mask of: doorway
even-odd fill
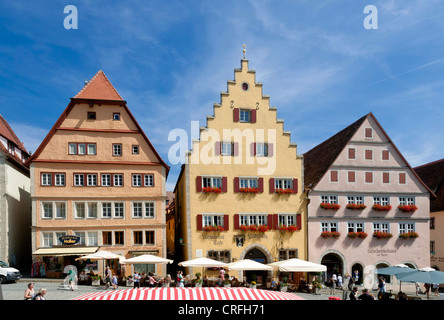
[[[268,271],[265,271],[255,270],[253,271],[245,271],[244,276],[245,276],[248,283],[252,281],[257,281],[255,282],[264,284],[266,283]],[[259,249],[257,248],[253,248],[246,253],[244,259],[249,259],[265,264],[267,263],[267,258],[265,254]]]
[[[323,280],[328,284],[330,283],[330,280],[333,274],[336,274],[336,276],[341,275],[342,277],[343,273],[343,262],[340,256],[334,253],[327,253],[322,259],[321,264],[326,266],[327,267],[326,276],[327,278]]]

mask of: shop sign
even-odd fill
[[[80,240],[80,237],[78,236],[70,235],[67,235],[59,237],[59,241],[64,245],[73,245],[77,244]]]

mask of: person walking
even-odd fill
[[[141,278],[140,273],[139,275],[136,271],[133,278],[134,278],[133,282],[134,280],[134,288],[140,288],[140,280]]]
[[[41,288],[36,295],[35,295],[33,300],[46,300],[45,296],[47,292],[48,291],[44,288]]]
[[[110,269],[109,266],[106,266],[104,281],[105,283],[105,288],[107,289],[109,288],[111,284],[112,274]]]
[[[118,281],[116,274],[113,274],[112,283],[113,289],[117,289]]]
[[[75,287],[76,289],[77,280],[77,276],[75,271],[73,270],[69,270],[68,276],[69,290],[74,291]]]
[[[341,274],[339,274],[337,278],[337,287],[340,289],[344,289],[342,288],[343,284],[343,280]]]
[[[381,276],[379,277],[378,286],[379,291],[378,294],[378,299],[383,299],[386,292],[386,287],[385,278]]]
[[[435,296],[439,296],[439,284],[435,283],[433,285],[433,291],[434,289]]]
[[[154,287],[156,283],[157,283],[159,282],[155,280],[152,273],[150,272],[148,275],[148,286],[150,287]]]
[[[34,283],[30,282],[32,283],[28,283],[27,288],[25,291],[24,298],[24,300],[32,300],[35,295],[34,288]]]

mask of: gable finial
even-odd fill
[[[243,44],[243,59],[246,59],[246,46],[247,45]]]

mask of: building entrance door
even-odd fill
[[[248,284],[252,281],[256,281],[257,283],[261,283],[266,284],[267,276],[267,271],[253,270],[255,271],[245,271],[244,275],[246,276]],[[254,248],[249,251],[245,255],[244,259],[250,259],[260,263],[267,264],[267,260],[266,256],[261,250],[257,248]]]
[[[329,285],[332,275],[334,274],[343,276],[343,262],[341,258],[336,254],[332,253],[329,253],[322,258],[321,264],[326,266],[327,270],[326,274],[327,278],[323,280]]]

